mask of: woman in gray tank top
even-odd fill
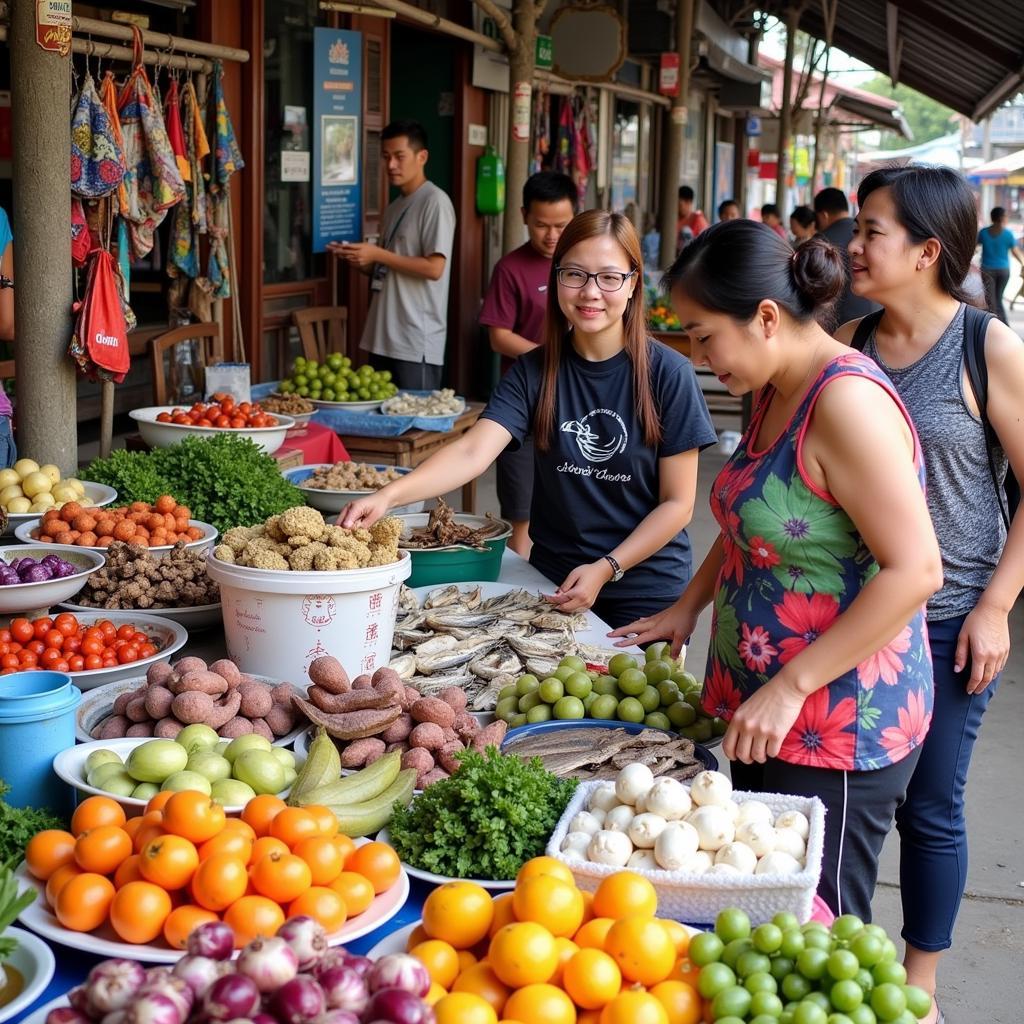
[[[971,754],[983,716],[1009,652],[1008,614],[1024,584],[1024,515],[1017,516],[1007,536],[990,467],[985,433],[964,367],[965,288],[978,229],[974,199],[962,177],[949,169],[913,166],[872,172],[859,186],[857,229],[849,246],[853,292],[883,305],[883,315],[863,346],[889,376],[916,424],[925,457],[929,506],[942,554],[945,585],[928,603],[927,614],[934,665],[935,699],[933,719],[904,802],[895,817],[901,837],[901,885],[908,980],[934,994],[939,958],[952,943],[952,932],[966,880],[967,860],[964,791]],[[986,326],[985,350],[988,378],[987,414],[1003,449],[994,453],[995,472],[1001,482],[1009,462],[1018,478],[1024,471],[1024,427],[1017,412],[1024,394],[1024,345],[1008,327],[994,320]],[[858,323],[850,322],[837,331],[839,340],[851,343]],[[944,1018],[934,1002],[925,1024]]]

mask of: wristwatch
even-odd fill
[[[0,290],[5,289],[14,289],[14,284],[13,280],[5,276],[0,275]]]
[[[624,572],[617,560],[611,555],[605,555],[604,558],[610,565],[613,571],[611,582],[618,582],[623,578]]]

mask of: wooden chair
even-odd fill
[[[309,360],[314,360],[321,363],[329,353],[345,354],[347,345],[347,308],[336,306],[318,306],[292,312],[292,322],[299,332],[303,356]]]
[[[178,369],[173,351],[175,347],[184,342],[196,342],[197,365],[193,365],[193,382],[198,398],[202,398],[203,384],[202,374],[205,367],[223,359],[223,341],[220,323],[195,323],[171,329],[151,339],[149,345],[152,367],[154,405],[168,405],[169,395],[177,396],[181,382],[178,378]],[[169,366],[165,368],[165,357],[170,353]]]

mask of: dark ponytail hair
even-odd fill
[[[678,288],[703,308],[728,315],[739,322],[747,323],[755,316],[760,303],[767,299],[773,300],[795,320],[805,322],[826,318],[847,283],[843,255],[823,237],[813,237],[794,249],[766,224],[749,220],[720,222],[705,230],[686,246],[664,277],[662,286],[669,291]]]
[[[939,282],[942,290],[958,301],[977,306],[978,301],[966,285],[977,241],[978,225],[974,196],[962,175],[950,168],[918,165],[896,168],[881,168],[870,173],[858,187],[858,203],[861,208],[872,193],[882,188],[888,188],[895,207],[897,220],[907,232],[912,244],[920,244],[932,238],[940,242],[941,250],[938,262]]]

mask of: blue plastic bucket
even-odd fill
[[[81,700],[81,691],[73,685],[69,674],[52,671],[27,671],[0,677],[0,776],[11,789],[4,799],[13,806],[46,807],[61,815],[69,816],[74,805],[74,792],[52,772],[52,761],[57,754],[75,744],[75,711]]]

